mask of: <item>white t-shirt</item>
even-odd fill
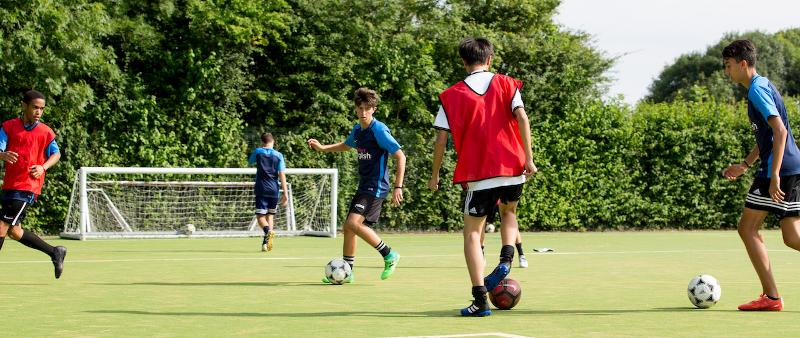
[[[522,175],[514,177],[496,177],[467,183],[467,191],[475,191],[504,186],[516,185],[525,183],[525,176]],[[494,73],[480,70],[470,74],[464,81],[475,92],[480,95],[485,94],[491,83]],[[434,127],[438,129],[450,130],[446,115],[441,104],[434,122]],[[518,107],[524,107],[519,90],[517,90],[513,97],[510,109],[512,110]]]

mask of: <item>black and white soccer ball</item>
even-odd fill
[[[688,289],[688,297],[692,304],[701,309],[709,308],[716,304],[721,299],[721,287],[717,279],[712,276],[704,274],[702,274],[695,277],[689,282]]]
[[[342,284],[349,278],[352,273],[351,267],[347,262],[340,258],[335,258],[330,261],[325,267],[325,275],[328,280],[332,284]]]

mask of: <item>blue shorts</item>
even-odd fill
[[[275,215],[277,212],[277,205],[280,197],[255,196],[255,215]]]

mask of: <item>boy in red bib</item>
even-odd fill
[[[39,121],[45,108],[45,98],[39,91],[31,90],[24,94],[22,105],[23,113],[22,118],[16,118],[3,122],[0,134],[0,160],[5,161],[6,170],[2,185],[0,219],[0,250],[7,235],[25,245],[43,252],[49,256],[54,265],[56,278],[61,277],[66,248],[62,246],[52,247],[32,232],[22,230],[20,224],[29,206],[34,203],[41,191],[46,171],[60,160],[60,152],[55,140],[55,133],[46,125]]]
[[[489,72],[493,54],[492,43],[482,38],[466,38],[459,44],[459,52],[465,68],[469,75],[465,80],[457,83],[440,94],[441,107],[434,123],[434,128],[438,129],[434,150],[432,177],[429,182],[429,188],[435,191],[438,187],[440,170],[449,132],[452,136],[458,158],[452,183],[462,185],[467,192],[464,204],[464,253],[471,281],[474,300],[470,306],[461,310],[461,316],[486,316],[491,314],[485,293],[497,286],[510,272],[518,230],[516,210],[526,178],[538,171],[532,160],[530,125],[519,92],[523,82],[507,76]],[[502,246],[499,264],[489,276],[483,278],[484,263],[481,247],[481,235],[485,225],[486,217],[499,199],[500,205]]]

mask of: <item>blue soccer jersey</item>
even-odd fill
[[[367,194],[381,198],[385,198],[389,191],[389,186],[388,157],[398,151],[401,147],[397,141],[392,136],[390,131],[386,125],[374,118],[373,121],[367,129],[362,129],[360,124],[356,124],[344,143],[351,148],[356,148],[358,152],[359,174],[360,178],[359,185],[357,192]]]
[[[773,132],[767,121],[772,116],[779,116],[782,120],[784,126],[788,132],[779,176],[787,176],[800,174],[800,150],[796,144],[789,123],[786,107],[780,94],[772,83],[765,77],[755,75],[751,81],[748,93],[748,116],[757,141],[761,163],[755,176],[760,177],[770,177],[772,165]]]
[[[279,152],[271,148],[256,148],[251,154],[248,159],[249,165],[256,165],[257,170],[255,186],[255,193],[257,196],[272,197],[277,197],[280,195],[279,184],[279,178],[278,173],[285,171],[286,167],[283,155]]]

